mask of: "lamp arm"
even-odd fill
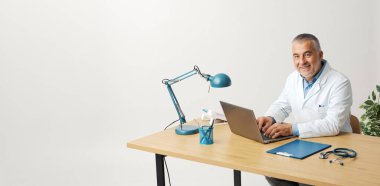
[[[198,66],[195,65],[193,70],[190,71],[184,74],[172,79],[165,79],[161,82],[164,84],[168,84],[171,85],[181,81],[190,77],[196,74],[198,74],[203,78],[208,81],[211,76],[207,74],[201,73],[201,72]]]
[[[186,123],[185,115],[184,114],[176,97],[172,89],[170,84],[166,84],[167,86],[168,91],[172,100],[177,113],[180,121],[181,126],[180,124],[181,128],[182,126],[182,124]]]
[[[194,66],[194,69],[184,74],[172,79],[165,79],[161,82],[166,85],[171,98],[177,113],[180,121],[180,126],[182,129],[182,124],[186,123],[185,115],[184,114],[176,97],[171,86],[172,85],[183,80],[192,76],[196,74],[199,74],[200,76],[208,81],[209,81],[210,75],[201,73],[201,72],[198,67],[199,66]]]

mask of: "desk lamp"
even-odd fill
[[[194,66],[194,69],[188,72],[173,79],[166,79],[162,80],[162,83],[166,85],[172,100],[177,113],[179,118],[180,124],[175,130],[176,134],[182,135],[186,135],[195,134],[198,132],[198,127],[196,126],[189,125],[185,126],[186,121],[185,116],[173,91],[171,85],[172,85],[196,74],[198,74],[205,80],[210,82],[211,87],[216,88],[220,88],[227,87],[231,85],[231,79],[226,74],[222,73],[217,74],[214,76],[202,73],[198,67],[199,66]]]

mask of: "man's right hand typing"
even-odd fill
[[[258,126],[260,131],[261,130],[263,132],[264,132],[273,124],[272,122],[272,118],[267,116],[261,116],[263,117],[258,117],[257,120]]]

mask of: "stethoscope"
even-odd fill
[[[357,152],[352,149],[346,148],[335,148],[334,150],[320,153],[319,159],[327,159],[330,154],[335,154],[333,155],[339,156],[339,157],[329,161],[329,163],[337,162],[342,166],[344,165],[343,160],[346,158],[355,158],[357,156]]]

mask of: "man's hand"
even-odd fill
[[[263,117],[258,117],[257,120],[258,125],[259,129],[260,130],[264,132],[272,125],[272,118],[265,116],[261,116]]]
[[[276,138],[280,136],[287,136],[292,135],[292,125],[289,123],[276,123],[272,125],[265,131],[264,135],[265,135],[271,138]]]

